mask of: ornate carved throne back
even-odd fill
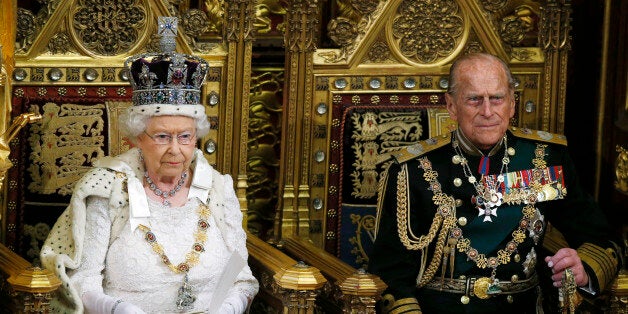
[[[459,55],[479,51],[493,53],[509,63],[517,82],[516,93],[517,111],[512,125],[563,133],[564,115],[564,95],[570,6],[567,2],[543,1],[397,1],[337,1],[336,14],[329,22],[327,35],[336,47],[312,50],[306,57],[313,61],[298,70],[311,73],[310,82],[294,80],[294,86],[309,86],[299,104],[287,103],[286,116],[293,110],[298,116],[287,124],[301,122],[308,126],[302,130],[295,126],[295,138],[284,137],[285,156],[296,156],[295,164],[305,164],[305,168],[282,188],[293,191],[301,184],[295,201],[284,198],[282,229],[283,235],[297,234],[308,238],[354,267],[364,267],[368,260],[368,252],[373,239],[377,185],[381,173],[389,164],[386,155],[411,143],[447,132],[456,127],[446,114],[444,96],[448,83],[448,71],[452,61]],[[293,58],[303,52],[294,52]]]

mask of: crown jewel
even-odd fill
[[[206,61],[198,57],[185,54],[176,53],[177,17],[159,17],[159,29],[161,53],[145,53],[129,57],[124,64],[130,74],[130,82],[133,89],[133,106],[154,105],[160,105],[159,107],[168,111],[166,107],[161,105],[201,105],[201,89],[208,71],[209,65]]]

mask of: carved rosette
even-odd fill
[[[514,14],[502,18],[499,31],[501,39],[513,46],[518,46],[524,39],[527,33],[532,31],[534,27],[534,22],[533,13],[528,7],[520,7],[515,10]]]
[[[426,64],[436,63],[451,55],[461,42],[464,31],[464,22],[456,1],[451,0],[445,1],[415,0],[406,0],[401,3],[393,20],[391,32],[399,54],[411,63]]]
[[[127,52],[138,42],[146,28],[147,16],[146,5],[145,0],[109,1],[104,2],[97,0],[84,0],[79,1],[70,17],[70,23],[72,30],[77,42],[83,45],[86,50],[97,55],[111,56],[121,54]]]
[[[369,50],[367,56],[368,59],[364,61],[369,61],[375,63],[382,63],[386,61],[390,61],[391,57],[390,56],[390,52],[385,42],[379,41],[374,43],[372,47]]]
[[[330,21],[328,24],[328,35],[333,42],[340,46],[346,46],[351,44],[358,34],[357,26],[354,22],[347,18],[340,17]]]
[[[190,9],[183,14],[182,23],[185,33],[193,37],[197,37],[201,36],[205,32],[206,32],[209,26],[209,21],[205,12],[197,9]]]
[[[38,29],[38,23],[36,18],[34,14],[30,11],[25,9],[19,8],[17,12],[16,37],[16,52],[23,52],[27,51],[30,47],[32,43],[33,37],[36,33]]]
[[[63,54],[69,52],[71,44],[70,41],[69,36],[65,33],[58,33],[51,38],[48,44],[48,50],[53,54]]]

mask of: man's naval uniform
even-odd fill
[[[488,153],[474,149],[459,131],[422,141],[395,154],[395,159],[382,179],[378,202],[378,221],[376,239],[369,257],[369,272],[379,276],[388,286],[381,302],[385,313],[417,313],[419,308],[425,313],[535,313],[540,302],[539,274],[535,269],[544,270],[543,275],[548,277],[547,266],[541,257],[543,236],[549,222],[561,232],[572,248],[576,248],[589,277],[589,291],[602,291],[615,276],[619,266],[616,248],[610,228],[594,200],[583,191],[578,181],[574,165],[568,155],[565,136],[539,131],[511,127],[500,143]],[[471,183],[471,175],[477,179],[475,185]]]

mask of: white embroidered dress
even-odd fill
[[[184,273],[174,273],[152,249],[137,225],[142,224],[150,227],[171,263],[175,265],[185,261],[185,255],[191,251],[199,217],[197,209],[201,202],[208,204],[210,209],[209,226],[206,233],[205,251],[200,254],[199,262],[188,271],[189,284],[196,298],[192,312],[208,312],[217,285],[232,252],[239,254],[245,260],[249,257],[246,248],[246,235],[241,227],[242,217],[230,176],[220,174],[209,165],[198,149],[192,166],[193,170],[192,184],[187,203],[180,207],[164,207],[161,203],[147,198],[141,185],[140,179],[144,171],[139,161],[138,151],[133,149],[117,157],[105,159],[96,164],[100,167],[89,172],[77,184],[70,205],[56,223],[42,249],[42,263],[44,267],[54,270],[63,281],[63,285],[53,303],[53,312],[84,312],[80,297],[85,292],[103,292],[112,297],[134,304],[147,313],[179,313],[176,303],[179,289],[183,283]],[[246,265],[240,272],[221,305],[217,306],[220,313],[241,313],[258,291],[258,283]]]

